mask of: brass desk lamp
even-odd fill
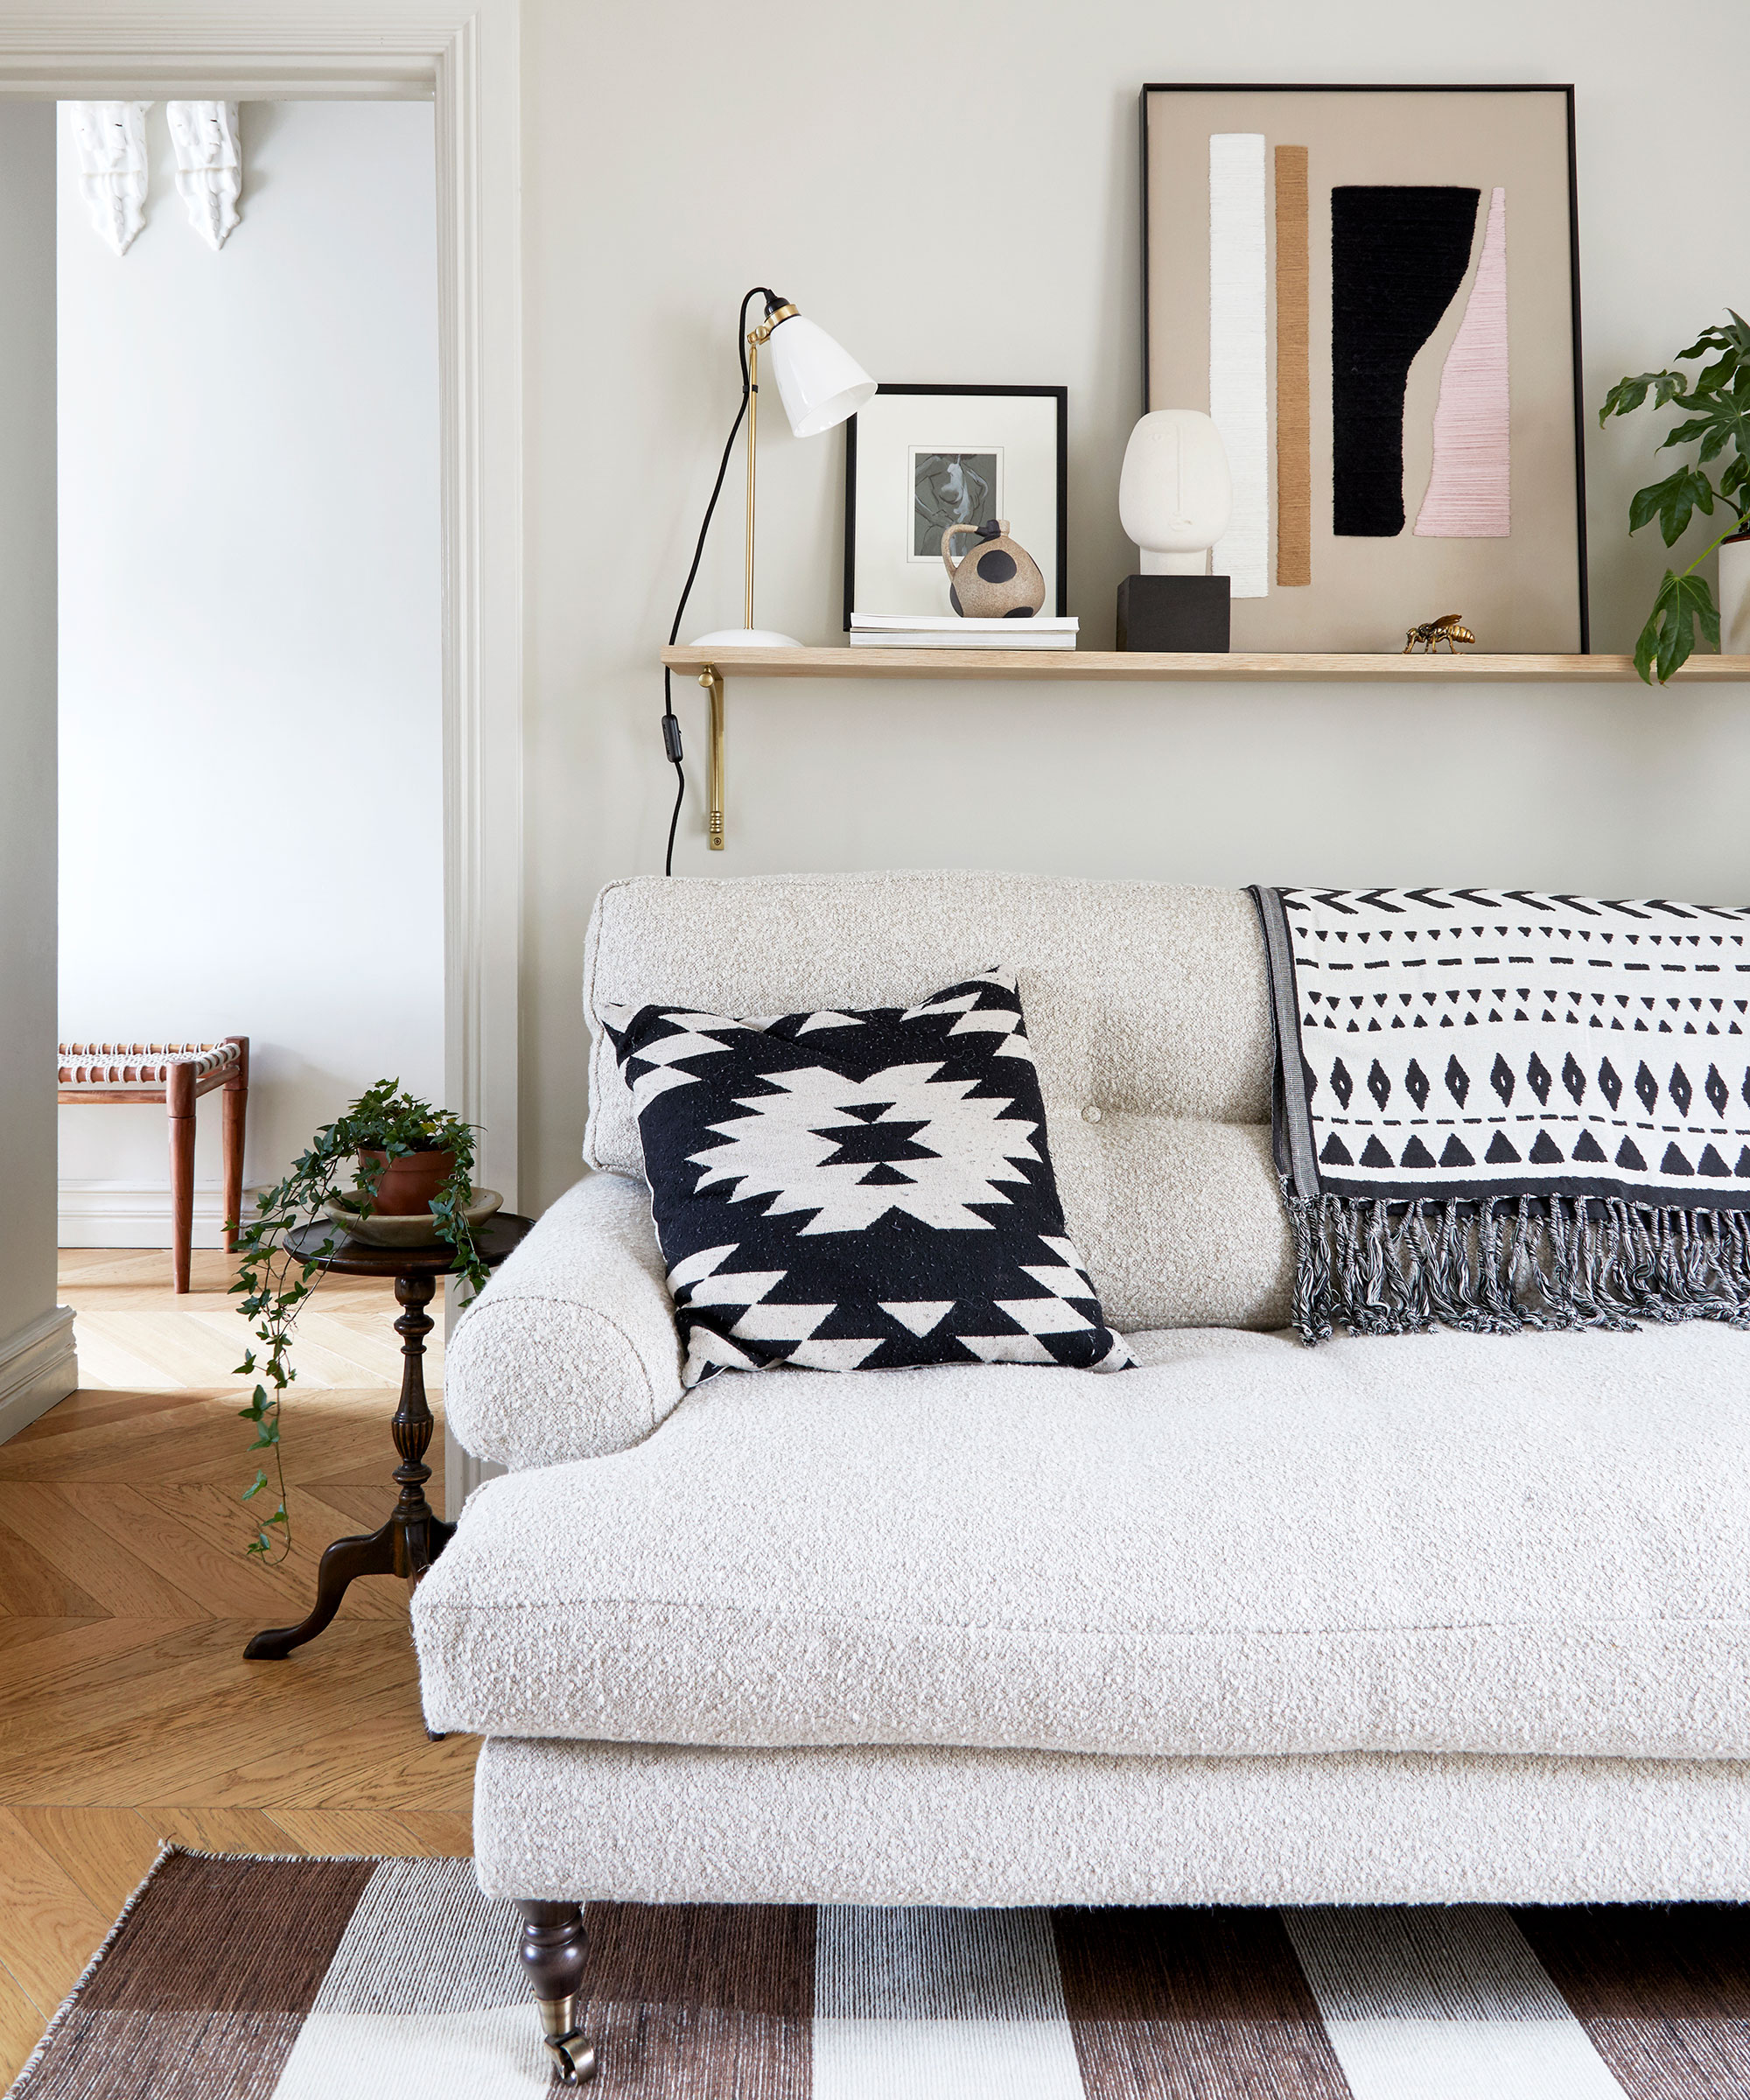
[[[877,392],[877,384],[831,337],[769,287],[754,287],[742,300],[738,330],[743,395],[725,447],[668,639],[675,644],[742,420],[747,420],[744,623],[742,628],[715,630],[698,637],[689,647],[727,652],[738,648],[783,648],[801,646],[794,637],[754,626],[755,509],[760,349],[766,345],[782,403],[794,433],[802,438],[821,435],[846,420]],[[709,844],[712,850],[723,849],[722,785],[723,684],[714,668],[699,677],[710,696],[710,777]],[[671,872],[675,831],[684,789],[679,722],[673,713],[670,676],[665,669],[664,745],[666,753],[677,770],[677,793],[669,830],[665,872]],[[752,332],[746,329],[747,310],[753,298],[764,297],[764,318]]]

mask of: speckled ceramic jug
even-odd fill
[[[979,526],[962,523],[949,527],[942,535],[942,559],[950,578],[950,603],[955,612],[969,619],[1031,618],[1041,609],[1045,596],[1045,582],[1040,568],[1024,548],[1008,536],[1008,521],[990,520]],[[976,533],[980,544],[956,562],[950,548],[956,536]]]

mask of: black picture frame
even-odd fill
[[[920,382],[880,382],[876,389],[878,395],[970,397],[1050,397],[1055,400],[1055,531],[1056,617],[1067,617],[1068,458],[1068,386],[990,384],[934,384]],[[855,584],[858,416],[846,420],[843,624],[844,633],[851,631]]]
[[[1572,371],[1579,653],[1591,654],[1585,443],[1586,421],[1584,389],[1575,90],[1572,82],[1149,82],[1141,87],[1138,102],[1142,275],[1142,413],[1149,412],[1150,353],[1149,97],[1176,93],[1366,94],[1558,94],[1564,98],[1565,118]]]

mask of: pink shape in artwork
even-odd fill
[[[1504,188],[1492,190],[1481,256],[1461,324],[1446,360],[1432,430],[1433,461],[1427,492],[1413,529],[1418,536],[1462,538],[1502,537],[1510,535],[1509,391]]]

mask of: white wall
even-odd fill
[[[146,120],[152,168],[148,225],[120,260],[89,226],[63,109],[59,177],[62,808],[60,1023],[63,1035],[253,1039],[247,1180],[275,1180],[310,1134],[372,1081],[388,1074],[435,1098],[442,1085],[440,636],[434,153],[429,104],[243,104],[243,221],[216,256],[195,234],[176,195],[163,104]],[[65,1244],[167,1244],[168,1176],[164,1111],[146,1107],[60,1110],[61,1236]],[[219,1243],[219,1104],[202,1103],[197,1163],[197,1243]]]
[[[655,664],[736,397],[735,304],[756,281],[777,286],[885,380],[1068,383],[1070,392],[1069,597],[1088,647],[1110,647],[1115,587],[1132,562],[1116,517],[1117,469],[1140,396],[1138,90],[1145,80],[1578,81],[1587,402],[1620,375],[1663,363],[1730,302],[1746,312],[1743,144],[1728,89],[1750,67],[1750,11],[1740,0],[1699,0],[1683,16],[1686,66],[1663,62],[1633,0],[1322,1],[1014,0],[1002,9],[892,0],[872,10],[797,0],[648,0],[638,8],[525,4],[529,528],[524,1208],[550,1200],[574,1175],[585,1105],[578,983],[584,916],[602,880],[659,868],[673,776],[661,758]],[[1387,689],[735,683],[728,688],[728,850],[707,856],[702,824],[703,696],[681,688],[693,781],[676,864],[685,873],[958,864],[1207,881],[1478,881],[1732,900],[1749,895],[1750,690],[1468,687],[1433,696]],[[760,622],[818,643],[839,642],[843,438],[797,442],[776,414],[762,423]],[[1655,535],[1626,543],[1628,494],[1657,475],[1645,417],[1588,436],[1595,647],[1628,648],[1666,556]],[[740,621],[738,481],[734,482],[684,631]]]
[[[55,452],[53,122],[48,108],[0,102],[0,1442],[72,1390],[75,1381],[70,1312],[56,1307],[52,1222],[54,1178],[53,1012],[55,919]]]

